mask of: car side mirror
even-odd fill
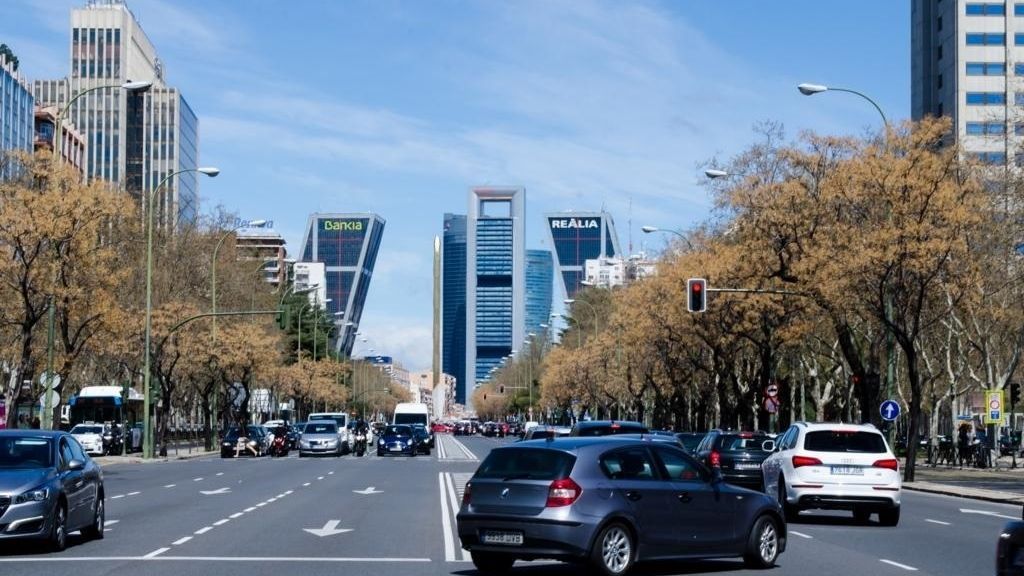
[[[68,471],[78,471],[84,469],[85,465],[83,461],[76,459],[72,459],[68,464]]]
[[[766,452],[774,452],[776,448],[776,443],[772,440],[765,440],[762,444],[762,450]]]

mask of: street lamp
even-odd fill
[[[213,313],[217,312],[216,270],[217,258],[217,254],[224,240],[241,228],[250,227],[263,227],[267,224],[267,220],[259,219],[247,223],[236,226],[222,235],[219,239],[212,254],[211,265],[211,304]],[[212,341],[216,343],[217,317],[213,315],[212,322]],[[265,263],[260,266],[261,270]]]
[[[658,232],[662,233],[673,234],[685,241],[690,250],[695,250],[694,247],[687,236],[678,231],[671,229],[664,229],[649,225],[645,225],[640,229],[646,234]]]
[[[874,107],[881,117],[884,126],[888,131],[889,127],[889,123],[881,107],[872,99],[863,93],[855,90],[809,83],[803,83],[797,86],[802,95],[810,96],[828,91],[849,93],[860,97],[867,101]]]
[[[705,176],[710,179],[714,179],[725,178],[733,175],[726,171],[717,169],[706,169],[705,172]]]
[[[171,178],[182,173],[195,172],[211,177],[216,177],[221,171],[216,167],[201,167],[180,170],[172,172],[162,179],[149,193],[147,211],[147,244],[145,329],[144,344],[144,422],[143,457],[147,459],[152,457],[153,446],[152,425],[150,409],[151,352],[150,347],[151,339],[152,305],[153,223],[154,201],[156,194]]]

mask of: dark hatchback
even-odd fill
[[[720,468],[725,482],[763,492],[763,477],[761,465],[772,453],[763,449],[764,443],[772,439],[764,433],[712,430],[706,435],[693,453],[700,462],[710,468]]]
[[[516,560],[550,559],[591,564],[594,573],[615,576],[626,574],[634,563],[643,561],[742,556],[751,568],[769,568],[786,547],[786,526],[777,503],[767,496],[727,484],[674,443],[621,437],[576,438],[569,437],[522,442],[492,450],[465,487],[457,524],[462,547],[470,551],[474,564],[483,575],[506,572]]]
[[[693,454],[704,438],[708,434],[705,432],[681,432],[674,434],[679,442],[687,452]]]
[[[265,427],[252,425],[247,427],[247,435],[241,437],[244,441],[240,442],[240,429],[236,426],[229,428],[221,442],[221,458],[229,458],[237,456],[263,456],[269,452],[269,439]]]
[[[416,448],[419,452],[427,455],[431,455],[431,446],[432,442],[431,438],[431,434],[424,425],[411,425],[413,435],[416,441]]]
[[[407,425],[388,425],[383,431],[378,441],[377,448],[377,456],[392,455],[400,455],[415,456],[418,451],[416,439],[413,434],[411,426]]]
[[[577,437],[602,436],[621,434],[646,434],[650,430],[640,422],[630,421],[623,421],[605,420],[603,421],[581,421],[576,423],[570,432],[570,436]]]

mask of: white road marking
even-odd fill
[[[116,524],[120,522],[120,520],[116,519],[112,520],[106,520],[105,523],[108,527],[109,526]]]
[[[459,507],[457,500],[458,493],[454,485],[452,474],[445,474],[445,481],[446,481],[450,507],[453,516],[458,513]],[[462,561],[469,561],[468,552],[462,549],[460,544],[456,548],[457,552],[460,553]],[[453,542],[458,543],[458,534],[453,530],[452,535]]]
[[[807,534],[792,530],[789,530],[789,533],[806,539],[812,539],[813,537]]]
[[[200,529],[194,532],[195,535],[201,535],[206,533],[213,529],[213,527],[211,526],[207,526],[205,527]]]
[[[909,571],[917,571],[918,569],[914,567],[896,562],[885,559],[880,559],[881,562],[903,569]]]
[[[311,485],[311,483],[307,482],[302,485],[305,487],[307,487]]]
[[[960,509],[960,513],[982,515],[995,517],[1013,520],[1020,520],[1020,516],[1012,516],[1000,514],[996,512],[992,511],[983,510],[965,509]]]
[[[244,510],[244,512],[249,513],[247,512],[251,512],[257,509],[256,508],[256,507],[249,507]]]
[[[447,504],[446,491],[446,485],[444,480],[445,474],[439,472],[439,488],[441,508],[445,553],[445,558],[446,562],[451,562],[455,561],[454,547],[452,539],[451,526]]]
[[[137,495],[141,493],[140,491],[135,491],[127,494],[127,496],[132,496]]]
[[[208,495],[213,495],[222,494],[230,492],[230,488],[226,487],[224,487],[214,490],[204,491],[200,491],[201,494]]]
[[[951,523],[943,521],[935,520],[931,519],[927,519],[924,521],[931,523],[947,526],[951,525]]]
[[[215,476],[221,476],[225,473],[221,472],[219,472],[215,474],[217,475]]]
[[[285,495],[289,495],[293,493],[293,490],[289,490],[284,493]]]
[[[230,520],[226,518],[217,521],[212,524],[215,526],[220,526],[230,521]]]
[[[110,532],[113,530],[109,528],[105,528],[104,531],[105,532]]]
[[[266,502],[261,502],[256,505],[258,507],[262,507],[266,505]]]
[[[153,551],[146,555],[141,558],[145,559],[149,559],[154,558],[162,554],[171,548],[164,547]]]
[[[111,499],[117,499],[124,498],[124,497],[123,493],[122,495],[116,495],[111,497]]]
[[[323,480],[324,478],[324,476],[320,476],[316,479],[319,480]]]
[[[165,485],[164,488],[172,488],[176,486],[176,484],[167,484],[169,485]]]
[[[271,498],[265,501],[267,504],[272,503],[276,501],[277,500],[276,496],[275,498]]]
[[[192,536],[185,536],[173,542],[172,545],[177,546],[185,543],[192,539]]]
[[[287,495],[284,493],[280,493],[282,494],[279,494],[275,497],[279,499],[284,497]]]
[[[198,481],[202,481],[204,479],[201,477],[197,477],[199,478],[194,478],[193,481],[198,482]]]
[[[329,470],[328,475],[333,475],[334,473],[334,471],[330,471]]]
[[[142,560],[165,561],[232,562],[268,562],[291,563],[431,563],[430,558],[376,557],[229,557],[175,556],[154,556],[148,555],[143,557],[134,556],[82,557],[0,557],[0,563],[31,563],[99,561],[103,562],[118,561],[137,561]],[[153,553],[163,553],[170,548],[161,548]]]
[[[340,524],[340,520],[330,520],[321,528],[305,528],[302,530],[319,537],[330,536],[353,531],[353,529],[339,529],[336,527]]]
[[[237,513],[232,514],[228,517],[231,519],[234,519],[239,517],[243,515],[245,513],[241,512],[239,512]]]

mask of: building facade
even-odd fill
[[[553,260],[550,250],[526,250],[525,293],[525,333],[540,334],[549,322],[552,308],[553,282]]]
[[[144,91],[107,88],[91,92],[76,100],[68,112],[68,118],[86,138],[85,173],[88,180],[100,179],[110,182],[141,198],[151,193],[170,173],[198,168],[199,130],[198,118],[179,91],[166,83],[164,66],[154,47],[123,0],[87,0],[85,7],[71,11],[71,71],[68,79],[36,81],[33,88],[37,102],[45,106],[64,107],[71,96],[96,87],[115,86],[131,81],[153,81],[153,86]],[[165,227],[195,222],[198,212],[198,176],[194,171],[176,175],[158,192],[156,217]]]
[[[563,295],[567,298],[573,298],[583,285],[586,261],[592,259],[618,257],[620,250],[616,230],[611,215],[606,212],[591,212],[571,211],[573,212],[551,213],[545,215],[546,228],[554,254],[554,264]]]
[[[472,385],[486,380],[492,368],[496,367],[523,340],[525,333],[525,221],[525,189],[512,187],[482,187],[471,189],[469,197],[470,203],[467,224],[466,292],[467,296],[466,360],[467,382],[466,406],[471,409]]]
[[[367,296],[386,221],[377,214],[367,213],[318,213],[310,216],[300,262],[322,262],[325,266],[326,298],[332,300],[325,306],[337,326],[335,349],[339,354],[350,356]]]
[[[70,165],[84,176],[86,146],[84,137],[69,123],[61,122],[61,136],[59,146],[61,157],[64,163]],[[36,106],[34,112],[34,150],[52,152],[54,147],[54,134],[56,130],[56,122],[57,108],[52,106],[46,107]]]
[[[313,304],[327,302],[326,273],[326,268],[324,263],[320,262],[296,262],[293,267],[293,288],[295,292],[308,292],[309,301]]]
[[[948,116],[952,118],[954,134],[966,154],[993,165],[1024,165],[1024,157],[1020,149],[1020,137],[1024,133],[1024,85],[1018,80],[1024,77],[1024,2],[982,2],[962,0],[912,0],[912,116],[915,121],[928,116]]]
[[[446,213],[444,217],[444,228],[442,240],[442,371],[453,376],[455,381],[454,393],[458,403],[465,403],[467,395],[466,360],[466,248],[467,236],[465,215]]]
[[[237,222],[235,226],[243,226],[238,228],[236,235],[236,251],[240,258],[253,261],[261,261],[265,264],[261,271],[264,280],[275,287],[287,282],[288,264],[286,245],[284,238],[273,229],[272,221],[261,227],[245,227],[243,222]]]
[[[29,152],[33,151],[34,127],[34,100],[30,87],[12,63],[7,61],[4,56],[0,56],[0,180],[10,178],[14,173],[13,168],[5,157],[10,153],[17,151]]]

